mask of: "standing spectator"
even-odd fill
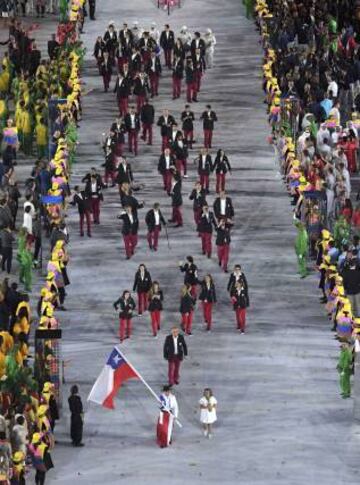
[[[5,271],[5,267],[8,274],[12,273],[11,272],[12,263],[13,249],[13,245],[15,238],[10,227],[5,227],[1,232],[1,239],[2,261],[2,271]]]
[[[77,385],[73,385],[71,388],[70,395],[68,399],[68,402],[71,415],[71,424],[70,433],[73,446],[78,447],[85,446],[82,442],[83,430],[83,424],[84,418],[82,401],[79,395],[79,390]]]
[[[205,388],[202,397],[199,402],[200,410],[200,422],[202,423],[204,431],[204,436],[210,439],[212,438],[212,425],[216,422],[217,418],[216,411],[217,405],[217,401],[212,392],[211,388]]]
[[[49,447],[45,442],[43,437],[41,433],[36,432],[33,435],[31,443],[29,446],[29,451],[32,461],[34,468],[36,469],[35,482],[38,485],[44,485],[47,471],[54,467],[49,451]]]
[[[188,354],[187,346],[183,335],[179,334],[179,330],[178,327],[174,326],[171,331],[171,334],[166,337],[163,350],[164,359],[168,361],[168,375],[169,385],[171,386],[174,384],[179,384],[180,380],[180,366],[182,361]]]
[[[345,291],[347,297],[351,303],[352,310],[354,317],[360,317],[360,271],[357,258],[356,256],[352,256],[348,263],[345,266],[343,270],[341,275],[343,278],[343,283]]]

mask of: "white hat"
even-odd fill
[[[139,22],[138,21],[134,21],[133,24],[134,26],[138,26]]]
[[[182,31],[186,31],[187,30],[187,26],[183,26],[181,29]]]
[[[212,34],[212,30],[209,28],[207,29],[206,30],[207,35],[208,34]]]
[[[156,27],[157,23],[156,25],[156,22],[152,22],[151,25],[151,26]]]

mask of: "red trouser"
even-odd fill
[[[143,312],[147,310],[147,302],[148,304],[147,296],[147,292],[138,292],[138,313],[141,315]]]
[[[159,79],[159,78],[158,74],[152,72],[151,71],[149,75],[150,81],[150,87],[152,96],[154,96],[158,95]]]
[[[116,178],[117,174],[116,171],[112,170],[105,170],[104,179],[105,183],[107,184],[110,176],[112,183],[115,183]]]
[[[83,235],[84,233],[84,219],[86,219],[87,229],[87,233],[90,234],[91,234],[91,222],[90,211],[87,210],[83,213],[79,214],[80,220],[80,234]]]
[[[212,325],[212,305],[214,305],[210,302],[202,302],[203,312],[204,320],[206,324],[207,322],[207,329],[210,330]]]
[[[111,74],[109,73],[107,73],[103,75],[103,80],[104,88],[106,91],[110,88],[109,87],[111,80]]]
[[[91,198],[91,204],[93,216],[93,219],[94,223],[100,223],[100,199],[98,198]]]
[[[197,92],[195,87],[195,83],[194,82],[192,83],[187,83],[187,100],[189,103],[193,100],[196,100],[197,97],[196,96]]]
[[[154,310],[150,312],[153,335],[156,336],[158,331],[160,330],[161,316],[161,311],[159,310]]]
[[[193,311],[190,311],[192,312],[182,314],[182,326],[186,334],[191,334],[192,326],[193,315]]]
[[[124,242],[126,255],[129,258],[134,254],[137,243],[137,235],[134,235],[130,234],[128,235],[123,235]]]
[[[242,330],[243,331],[245,330],[246,320],[246,308],[238,308],[235,310],[236,314],[237,328]]]
[[[128,109],[128,97],[122,97],[118,99],[118,101],[119,111],[121,116],[125,116],[126,113],[127,115]]]
[[[173,93],[173,97],[175,98],[179,98],[181,95],[181,88],[182,80],[181,78],[173,77],[172,79]]]
[[[131,318],[120,318],[120,326],[119,331],[120,341],[122,342],[126,335],[126,338],[130,338],[131,337],[132,323]],[[126,333],[125,331],[126,328]]]
[[[194,135],[192,129],[191,131],[185,130],[184,131],[184,135],[185,141],[189,144],[190,148],[192,148],[193,138]]]
[[[170,170],[166,169],[162,175],[163,179],[164,189],[168,192],[170,192],[171,188],[172,175]]]
[[[176,159],[176,160],[175,164],[176,168],[181,175],[183,170],[184,174],[185,176],[187,172],[187,160],[185,159]]]
[[[130,152],[134,151],[134,154],[137,155],[138,151],[138,133],[136,129],[130,129],[129,133],[128,134],[128,140],[129,150]]]
[[[197,208],[199,209],[194,209],[193,211],[194,215],[194,219],[196,226],[199,224],[201,218],[202,210],[201,208]]]
[[[209,190],[209,175],[207,174],[200,173],[200,183],[203,189]]]
[[[137,111],[140,112],[143,105],[144,105],[145,99],[145,95],[137,95]]]
[[[197,297],[197,285],[195,284],[193,285],[191,285],[191,290],[190,292],[192,297],[196,299]]]
[[[169,144],[169,140],[167,136],[162,136],[162,151],[164,151],[166,147],[167,148]]]
[[[216,193],[218,193],[225,190],[225,174],[223,173],[221,174],[216,174]]]
[[[195,74],[195,81],[196,91],[199,92],[201,88],[202,71],[196,71]]]
[[[225,272],[227,269],[228,262],[229,258],[229,249],[230,249],[229,245],[225,244],[227,245],[218,245],[217,247],[219,264]]]
[[[202,244],[202,249],[203,253],[207,255],[209,257],[211,257],[212,251],[212,233],[209,233],[203,232],[201,233],[200,233]]]
[[[143,129],[142,136],[143,140],[146,141],[148,135],[148,144],[151,145],[152,145],[152,139],[153,135],[152,130],[152,124],[147,123],[143,123],[142,126],[142,131]]]
[[[123,143],[116,143],[115,152],[116,156],[122,156],[123,152]]]
[[[211,148],[212,144],[212,138],[213,130],[204,129],[204,147],[207,148]]]
[[[175,222],[180,225],[183,225],[183,221],[181,209],[181,206],[177,206],[179,207],[173,207],[173,211],[172,216],[173,222]]]
[[[158,246],[158,242],[160,231],[160,226],[155,226],[153,230],[154,231],[149,231],[147,235],[147,240],[150,248],[152,248],[155,250],[157,250]]]
[[[171,357],[173,358],[169,358],[168,363],[168,377],[169,385],[174,385],[175,383],[179,383],[180,373],[179,375],[181,361],[179,357],[175,356]]]
[[[172,68],[171,67],[172,49],[164,49],[165,63],[168,68]]]

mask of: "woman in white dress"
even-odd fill
[[[212,392],[211,388],[205,388],[202,397],[199,402],[200,408],[200,421],[203,425],[204,431],[204,436],[210,439],[212,436],[212,425],[217,419],[216,411],[217,405],[217,401]]]

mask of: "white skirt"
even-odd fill
[[[201,409],[200,414],[200,422],[204,424],[213,424],[217,419],[216,413],[216,409],[214,409],[211,411],[210,411],[206,409]]]

